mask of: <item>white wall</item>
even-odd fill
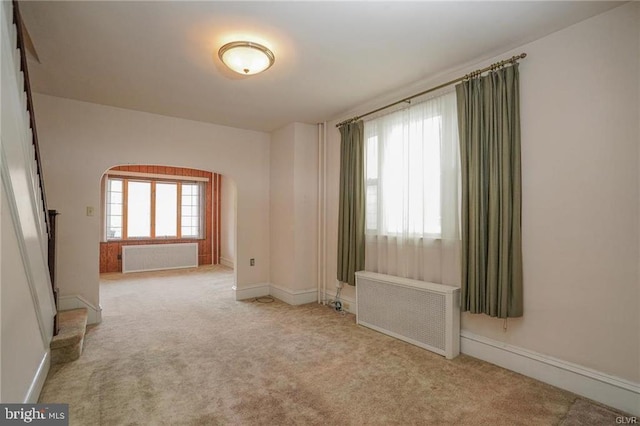
[[[289,289],[293,287],[295,272],[293,265],[295,257],[294,237],[295,231],[294,190],[294,162],[295,140],[295,127],[293,123],[272,133],[270,160],[270,258],[271,284],[281,288]]]
[[[544,353],[636,382],[640,382],[640,333],[638,263],[638,149],[640,138],[637,124],[639,109],[637,86],[640,73],[638,50],[639,11],[637,4],[616,9],[526,46],[524,50],[531,56],[523,62],[521,77],[522,101],[523,241],[525,317],[509,322],[509,332],[503,333],[500,321],[469,315],[463,317],[463,328],[485,336]]]
[[[529,55],[520,65],[521,77],[524,292],[524,318],[509,320],[507,330],[503,332],[503,322],[483,315],[462,315],[463,330],[583,366],[636,383],[640,382],[639,249],[639,147],[640,4],[630,3],[496,57],[470,64],[376,100],[339,117],[328,125],[328,156],[327,289],[335,289],[339,161],[339,132],[334,128],[337,122],[449,80],[513,54],[525,52]],[[354,289],[346,286],[343,296],[354,299]]]
[[[236,188],[235,184],[229,176],[222,176],[221,193],[221,217],[220,221],[221,257],[221,264],[235,268],[236,226]]]
[[[272,133],[270,180],[270,227],[271,283],[275,290],[270,293],[290,303],[301,303],[316,300],[317,270],[317,159],[318,139],[316,126],[299,123],[292,123]]]
[[[13,221],[9,209],[9,201],[4,187],[0,187],[1,195],[0,213],[1,223],[1,248],[0,277],[2,298],[0,307],[1,341],[2,352],[0,398],[3,403],[22,403],[33,397],[37,398],[38,388],[32,396],[32,383],[36,380],[41,363],[46,360],[48,348],[43,341],[32,296],[29,283]]]
[[[99,299],[99,257],[100,215],[86,216],[86,206],[92,206],[99,212],[100,201],[100,178],[104,171],[114,165],[125,164],[159,164],[200,169],[216,172],[232,179],[237,188],[237,289],[269,281],[269,134],[82,102],[39,94],[35,94],[34,98],[49,205],[59,211],[58,279],[61,295],[80,295],[97,306]],[[249,258],[256,258],[256,265],[249,268]]]
[[[295,266],[296,274],[296,280],[293,288],[297,290],[316,289],[317,285],[317,263],[318,189],[318,133],[317,126],[298,123],[295,123],[295,137],[294,169],[295,223],[295,232],[294,243],[296,258]]]

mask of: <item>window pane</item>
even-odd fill
[[[128,237],[133,238],[150,237],[151,213],[151,182],[146,182],[129,181],[128,186],[128,195],[127,199],[128,205],[128,215],[127,219]]]
[[[427,234],[439,234],[441,229],[441,197],[440,190],[441,184],[440,155],[441,127],[442,119],[439,115],[426,120],[424,124],[425,129],[424,172],[424,201],[425,205],[424,224],[424,232]]]
[[[405,201],[407,193],[407,189],[404,183],[407,181],[406,177],[409,171],[405,159],[407,150],[405,146],[405,128],[403,123],[395,123],[386,130],[386,142],[382,154],[384,158],[383,166],[381,172],[384,179],[381,179],[381,190],[384,197],[382,224],[383,229],[389,234],[399,234],[403,231],[403,226],[407,221],[404,214],[406,210],[405,205]]]
[[[114,191],[112,190],[109,194],[109,198],[108,198],[110,203],[118,203],[118,204],[122,203],[122,192],[120,191]]]
[[[109,182],[111,191],[118,192],[122,192],[123,186],[123,181],[118,179],[110,179]]]
[[[156,216],[155,231],[156,237],[173,237],[177,236],[177,184],[173,183],[156,183]]]
[[[121,216],[122,214],[122,205],[123,204],[120,203],[116,204],[108,204],[107,208],[110,215],[115,216]],[[120,199],[122,198],[122,194],[118,194],[120,195]]]
[[[366,199],[366,230],[372,232],[377,231],[377,211],[378,207],[377,194],[377,181],[373,181],[376,182],[367,186]]]
[[[378,179],[378,140],[377,136],[374,136],[367,138],[366,147],[365,145],[366,153],[366,158],[365,162],[366,170],[366,179]]]
[[[123,181],[118,179],[108,179],[107,183],[106,206],[106,239],[122,239],[122,225]]]

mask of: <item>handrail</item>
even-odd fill
[[[23,36],[23,24],[19,9],[17,0],[12,0],[13,8],[13,20],[17,30],[17,47],[20,52],[20,56],[21,70],[24,75],[24,90],[27,96],[27,111],[29,112],[30,124],[32,131],[32,141],[34,146],[37,176],[38,175],[41,196],[43,204],[43,213],[48,237],[51,238],[51,226],[49,218],[42,168],[41,159],[39,148],[35,117],[34,112],[32,96]]]
[[[51,228],[51,236],[48,240],[48,264],[54,300],[57,311],[58,303],[58,288],[56,284],[56,223],[59,212],[55,210],[49,210],[47,215],[49,219]],[[54,336],[58,334],[59,330],[59,325],[58,316],[57,313],[54,317],[54,323],[53,332]]]

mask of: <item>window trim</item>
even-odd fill
[[[105,173],[106,178],[112,177],[116,177],[127,178],[131,177],[136,178],[164,180],[175,181],[179,181],[202,182],[209,183],[209,179],[205,177],[189,176],[176,175],[164,174],[160,174],[137,172],[127,171],[113,170],[109,171]]]

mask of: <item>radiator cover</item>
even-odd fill
[[[369,272],[357,272],[356,280],[357,323],[442,355],[449,359],[455,358],[459,354],[460,342],[460,321],[459,288],[445,285],[414,280]]]
[[[126,245],[122,247],[122,273],[160,270],[186,268],[198,266],[198,243],[176,243],[173,244]]]

